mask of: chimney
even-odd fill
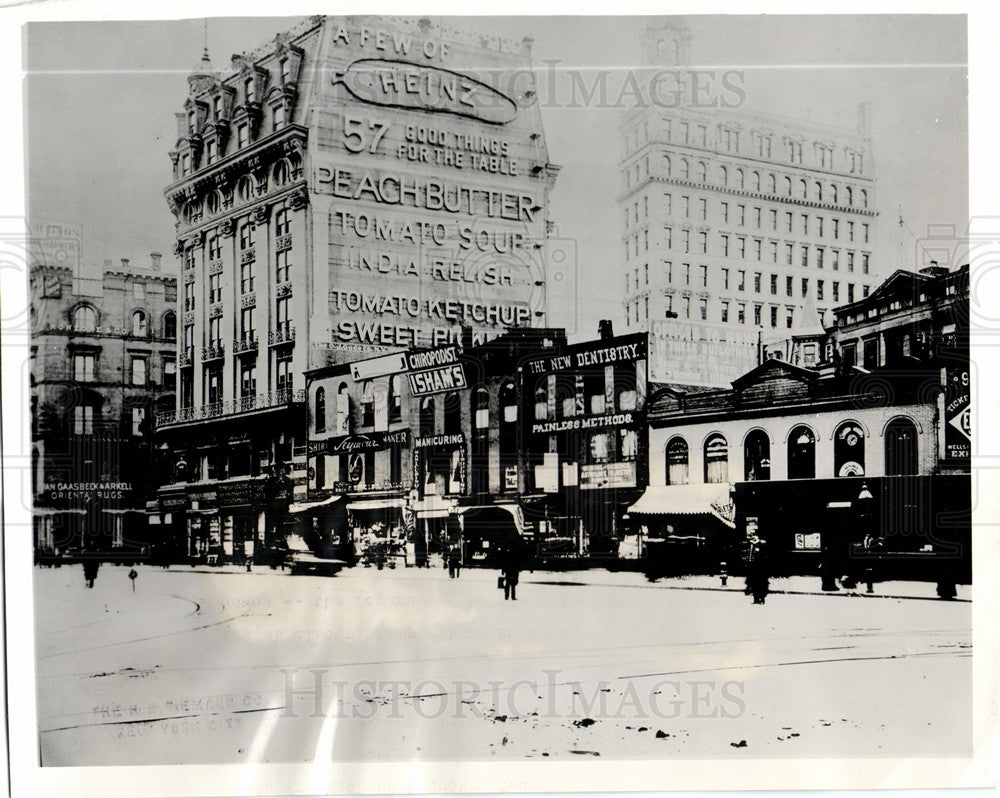
[[[160,271],[161,264],[162,254],[158,252],[150,252],[151,266],[152,271]]]
[[[127,258],[122,258],[121,261],[122,270],[127,272],[129,267],[129,259]]]
[[[599,320],[598,329],[598,333],[600,340],[608,340],[614,337],[612,320],[607,319]]]

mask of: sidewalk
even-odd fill
[[[554,586],[599,586],[650,589],[703,590],[743,593],[745,584],[743,576],[729,575],[726,586],[722,586],[719,576],[664,577],[651,582],[641,573],[595,569],[573,571],[523,571],[520,578],[522,582]],[[833,597],[940,600],[936,592],[936,582],[897,581],[875,582],[873,594],[867,594],[864,582],[854,590],[842,589],[831,592],[821,591],[820,576],[773,577],[770,581],[770,593],[775,594],[798,595],[821,595]],[[430,568],[403,567],[381,570],[359,566],[344,569],[336,578],[356,578],[367,574],[375,578],[398,576],[414,579],[438,579],[448,574],[434,559]],[[222,574],[250,576],[261,575],[290,574],[288,570],[272,569],[266,566],[255,566],[249,574],[242,565],[207,566],[170,565],[166,570],[179,573]],[[496,580],[497,570],[485,568],[463,568],[461,578],[487,581]],[[971,602],[972,589],[970,585],[958,585],[955,601]]]

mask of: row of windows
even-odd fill
[[[248,402],[255,399],[257,395],[257,364],[253,358],[241,359],[235,367],[236,386],[239,399]],[[202,374],[205,403],[209,405],[220,405],[223,401],[224,370],[222,365],[213,363],[205,366]],[[290,352],[275,352],[274,364],[275,390],[279,392],[292,391],[294,387],[294,374],[292,368],[292,356]],[[181,407],[193,407],[193,386],[189,374],[181,376]],[[249,406],[241,409],[253,409]]]
[[[72,371],[74,381],[82,383],[92,383],[97,382],[99,377],[98,363],[98,356],[93,353],[77,353],[72,356]],[[148,368],[150,357],[146,355],[134,355],[129,355],[128,364],[128,374],[129,384],[136,386],[144,386],[148,384],[149,376]],[[172,389],[176,378],[176,359],[172,357],[163,357],[162,366],[163,384],[165,388]]]
[[[708,231],[696,231],[696,242],[692,245],[691,229],[680,229],[680,239],[676,249],[685,254],[710,254],[749,260],[779,262],[779,251],[783,251],[782,261],[790,266],[796,262],[796,247],[795,243],[755,238],[749,240],[751,247],[748,254],[748,240],[745,236],[720,233],[720,243],[718,252],[709,252]],[[862,274],[870,273],[870,253],[800,244],[798,248],[800,266],[822,269],[828,264],[831,270],[838,271],[843,261],[846,271],[854,273],[857,263]],[[650,250],[649,228],[644,228],[625,240],[625,260],[640,256],[640,242],[644,253]],[[673,228],[664,227],[662,244],[668,249],[675,249]]]
[[[773,135],[752,129],[747,139],[740,129],[720,123],[716,126],[718,135],[712,142],[708,137],[709,126],[703,123],[673,119],[659,119],[657,123],[656,139],[660,141],[702,147],[711,147],[733,153],[743,152],[740,145],[750,141],[750,154],[763,158],[772,158]],[[626,154],[632,153],[650,141],[650,119],[645,119],[626,133]],[[781,141],[783,157],[790,163],[803,164],[804,141],[785,136]],[[822,168],[835,169],[834,148],[825,142],[813,141],[814,162]],[[864,154],[853,148],[843,147],[844,163],[840,168],[854,174],[864,174]]]
[[[885,476],[919,474],[917,426],[909,418],[895,418],[887,426],[884,433]],[[866,472],[866,437],[863,427],[854,421],[845,421],[835,430],[833,442],[833,474],[838,477],[864,476]],[[811,479],[816,477],[815,434],[809,427],[803,425],[792,428],[787,438],[787,474],[789,479]],[[770,480],[771,476],[770,436],[763,430],[754,428],[743,438],[743,480],[748,481]],[[703,444],[703,483],[725,483],[730,481],[730,449],[728,440],[720,433],[711,433]],[[689,445],[681,435],[668,439],[665,449],[665,472],[667,485],[689,484]]]
[[[72,435],[93,435],[95,431],[95,420],[99,420],[99,414],[93,405],[77,405],[72,410]],[[128,416],[131,423],[131,434],[135,437],[143,437],[146,433],[146,424],[147,412],[145,407],[135,407],[130,409]]]
[[[869,189],[850,186],[839,186],[835,183],[780,175],[724,165],[713,167],[711,176],[707,162],[698,160],[693,162],[687,157],[663,153],[652,173],[656,176],[703,183],[744,191],[864,209],[869,207]],[[637,185],[651,175],[651,161],[649,155],[645,155],[625,168],[626,188]]]
[[[81,304],[74,309],[72,316],[72,325],[75,332],[96,332],[99,325],[99,313],[94,306],[87,304]],[[142,310],[136,310],[132,313],[130,333],[133,337],[148,338],[150,333],[148,312]],[[176,314],[173,310],[164,312],[161,318],[160,327],[161,338],[168,340],[176,339]]]
[[[765,209],[760,206],[750,206],[750,218],[754,227],[759,230],[764,229],[766,219],[772,232],[779,232],[779,220],[782,232],[840,240],[842,231],[848,242],[854,242],[857,238],[860,243],[870,243],[870,225],[864,222],[856,224],[853,220],[847,220],[845,225],[839,217],[829,217],[784,211],[773,208]],[[677,203],[672,193],[663,192],[662,215],[675,218],[708,220],[708,197],[694,197],[696,207],[690,195],[679,195]],[[720,217],[723,223],[744,227],[748,226],[748,208],[747,204],[719,201]],[[649,195],[645,194],[624,208],[626,228],[649,217]]]
[[[719,303],[719,321],[726,323],[736,323],[741,325],[751,323],[755,326],[763,326],[766,318],[771,328],[778,328],[781,322],[779,316],[782,312],[781,306],[773,305],[767,306],[768,314],[764,315],[765,305],[754,304],[752,310],[752,323],[747,314],[747,303],[722,300]],[[695,318],[702,321],[709,321],[709,300],[705,298],[696,298],[694,304],[691,296],[682,296],[675,302],[674,295],[667,295],[664,310],[665,318],[681,318],[688,320]],[[648,296],[641,299],[626,303],[626,325],[649,320],[650,307]],[[784,306],[783,317],[784,326],[789,329],[794,327],[796,307]],[[821,325],[825,309],[818,309],[817,313]],[[643,315],[640,320],[640,309]]]
[[[212,217],[230,210],[237,200],[240,205],[249,202],[268,193],[269,188],[280,189],[300,174],[301,162],[297,155],[280,160],[273,165],[268,175],[259,180],[253,173],[241,176],[237,181],[234,188],[217,189],[209,193],[203,198],[193,200],[185,204],[182,210],[183,217],[188,224],[200,222],[205,216]]]

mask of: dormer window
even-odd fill
[[[256,101],[256,91],[255,82],[252,77],[245,82],[245,102],[249,104]]]
[[[249,125],[246,123],[241,123],[237,129],[237,135],[238,147],[242,149],[249,144]]]
[[[209,141],[208,140],[206,151],[206,160],[207,164],[212,164],[218,159],[218,144],[214,139]]]
[[[284,127],[286,123],[285,108],[283,104],[279,104],[273,107],[273,130],[278,130]]]
[[[213,115],[213,119],[218,122],[221,118],[222,104],[222,100],[221,96],[215,96],[212,101]]]
[[[286,84],[290,82],[291,70],[289,59],[287,57],[282,59],[280,63],[281,69],[281,75],[282,83]]]
[[[191,158],[189,153],[183,153],[181,160],[181,175],[189,175],[191,168]]]
[[[190,133],[195,133],[197,129],[197,117],[196,112],[193,108],[188,114],[188,125]]]

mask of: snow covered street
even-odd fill
[[[35,596],[40,746],[43,765],[76,765],[605,757],[617,758],[919,756],[968,756],[971,745],[971,603],[900,598],[774,593],[761,608],[738,590],[678,589],[676,581],[648,583],[640,574],[524,572],[515,602],[504,602],[495,571],[465,570],[454,580],[442,569],[347,569],[332,579],[275,572],[235,573],[139,567],[134,594],[125,568],[104,565],[92,590],[85,589],[81,565],[35,571]]]

